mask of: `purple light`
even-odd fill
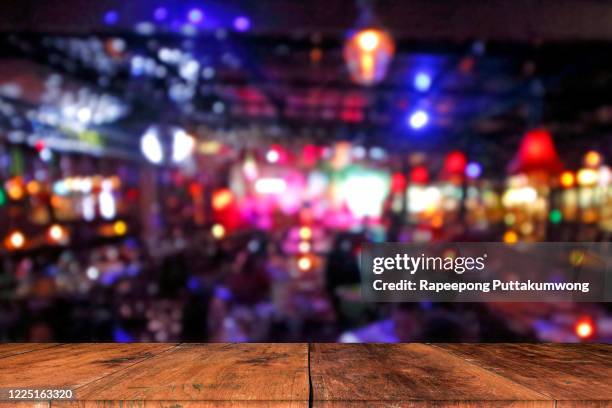
[[[244,32],[250,29],[251,23],[248,17],[243,16],[239,16],[234,19],[233,25],[236,31]]]
[[[429,121],[429,116],[427,112],[423,110],[417,110],[409,116],[408,122],[411,128],[412,128],[416,130],[420,129],[426,126]]]
[[[168,10],[164,7],[159,7],[155,9],[153,15],[155,20],[158,21],[162,21],[166,19],[168,15]]]
[[[104,23],[108,25],[113,25],[117,23],[119,18],[119,13],[115,10],[110,10],[104,14]]]
[[[470,162],[466,167],[465,172],[467,177],[471,179],[475,179],[479,177],[482,173],[482,169],[481,165],[475,162]]]
[[[204,16],[202,10],[198,9],[199,8],[194,8],[189,11],[188,15],[188,19],[190,23],[197,24],[203,21]]]

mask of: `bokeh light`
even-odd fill
[[[202,10],[198,8],[194,8],[188,11],[187,17],[188,21],[193,24],[198,24],[202,22],[204,18],[204,14]]]
[[[428,73],[424,72],[419,72],[415,75],[414,80],[414,85],[415,89],[420,90],[418,91],[424,92],[430,89],[432,83],[432,79],[430,75]]]
[[[239,16],[235,18],[233,22],[233,26],[235,30],[240,32],[244,32],[249,30],[251,26],[251,22],[249,18],[245,16]]]
[[[409,116],[408,122],[411,128],[417,130],[424,128],[429,122],[429,115],[426,111],[422,110],[418,110],[414,112]]]

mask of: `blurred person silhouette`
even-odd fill
[[[325,280],[325,285],[327,292],[330,297],[335,310],[341,325],[345,324],[343,316],[341,314],[340,306],[341,300],[338,294],[338,288],[342,286],[355,285],[360,283],[360,277],[358,263],[354,250],[359,241],[359,237],[354,234],[344,233],[339,233],[336,237],[333,246],[326,259]]]

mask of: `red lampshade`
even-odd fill
[[[528,173],[534,172],[557,173],[562,170],[562,165],[560,161],[550,133],[544,129],[536,129],[526,133],[522,141],[516,156],[510,164],[509,169],[511,173],[523,172]]]

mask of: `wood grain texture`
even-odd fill
[[[545,349],[550,349],[555,352],[564,354],[572,352],[573,353],[579,353],[593,357],[594,356],[598,356],[604,359],[597,359],[609,365],[612,360],[612,344],[578,344],[574,343],[572,344],[538,344],[538,347]],[[531,348],[531,344],[526,346]]]
[[[276,406],[274,402],[281,402],[284,407],[307,407],[309,398],[308,367],[308,345],[301,344],[185,344],[131,368],[112,374],[79,389],[79,398],[87,400],[158,400],[216,402],[207,406],[218,406],[220,401],[234,402],[234,406]]]
[[[78,389],[78,387],[152,357],[176,346],[167,344],[67,344],[34,351],[5,358],[1,360],[0,381],[0,388],[67,388]]]
[[[303,402],[293,401],[203,401],[162,401],[150,400],[146,401],[138,400],[128,401],[79,401],[69,402],[65,401],[61,402],[55,401],[52,403],[50,408],[238,408],[277,408],[308,407],[308,401]]]
[[[557,400],[557,407],[565,406],[571,407],[574,402],[578,406],[598,406],[602,403],[606,406],[612,406],[612,365],[611,346],[604,347],[584,345],[576,346],[545,344],[445,344],[436,346],[479,366]]]
[[[493,406],[516,407],[552,407],[554,403],[551,398],[511,381],[483,368],[468,363],[463,359],[438,348],[423,344],[312,344],[310,349],[311,361],[311,376],[314,407],[376,407],[380,406],[409,407],[435,406],[440,407],[484,407]]]
[[[301,406],[308,406],[308,401],[304,402],[270,401],[186,401],[181,400],[177,401],[146,401],[128,400],[126,401],[88,401],[66,402],[53,402],[50,408],[283,408]]]
[[[354,408],[495,407],[518,408],[524,407],[595,408],[612,407],[612,345],[496,344],[313,344],[126,344],[20,345],[0,345],[0,388],[73,388],[77,401],[19,402],[0,401],[0,408],[215,408],[274,408],[297,407]]]
[[[15,355],[22,354],[34,351],[58,346],[60,343],[2,343],[0,346],[0,359],[11,356]]]

